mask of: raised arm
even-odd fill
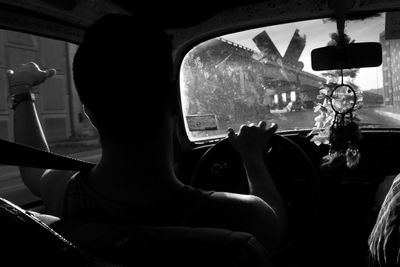
[[[22,65],[19,69],[7,71],[8,82],[9,86],[9,93],[12,100],[10,108],[14,110],[14,134],[15,142],[19,143],[47,151],[49,151],[49,149],[43,130],[40,123],[34,102],[34,96],[32,92],[34,87],[42,83],[47,79],[55,75],[56,71],[53,69],[42,71],[34,62],[30,62]],[[45,170],[41,169],[24,167],[19,167],[22,179],[31,192],[40,197],[40,180],[42,177]]]

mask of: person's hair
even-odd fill
[[[114,128],[113,132],[117,131],[116,127],[122,123],[134,123],[144,116],[155,116],[161,112],[164,112],[166,97],[171,89],[169,85],[172,71],[172,51],[170,38],[165,32],[153,25],[146,25],[146,21],[141,21],[129,15],[114,15],[105,15],[94,23],[86,32],[82,43],[78,48],[73,61],[73,75],[78,94],[82,103],[91,113],[101,136],[104,129]]]

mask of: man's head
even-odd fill
[[[167,34],[153,25],[146,25],[147,21],[140,21],[131,16],[125,15],[108,15],[98,20],[87,30],[82,43],[78,49],[73,62],[73,71],[75,84],[81,100],[85,108],[89,110],[91,117],[99,131],[102,138],[124,138],[127,130],[133,125],[161,119],[166,114],[167,99],[171,91],[170,85],[172,69],[172,60],[171,43]]]

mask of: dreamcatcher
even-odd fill
[[[330,168],[339,167],[345,163],[346,166],[351,169],[355,168],[359,162],[361,157],[358,146],[361,138],[361,132],[357,124],[354,119],[353,115],[357,102],[357,96],[356,92],[352,86],[348,84],[344,84],[343,71],[341,69],[341,83],[334,87],[329,98],[331,107],[334,112],[334,118],[329,129],[329,139],[330,149],[328,155],[323,158],[322,167],[326,167]]]

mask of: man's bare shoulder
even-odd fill
[[[247,194],[242,194],[226,192],[213,192],[208,200],[211,202],[219,202],[230,205],[243,205],[248,207],[249,206],[258,205],[264,202],[262,199],[256,196]]]
[[[193,218],[199,226],[213,227],[222,228],[234,231],[241,231],[253,234],[257,239],[263,243],[266,248],[270,248],[274,246],[277,240],[278,228],[276,215],[274,211],[267,203],[257,196],[244,194],[240,194],[225,192],[214,192],[205,200],[192,211]]]
[[[240,194],[225,192],[214,192],[196,208],[194,212],[198,212],[198,214],[203,214],[204,222],[215,223],[221,223],[221,226],[227,224],[228,226],[232,226],[232,230],[237,230],[247,226],[244,228],[253,227],[257,224],[262,223],[262,221],[269,221],[275,217],[273,209],[259,197],[252,195]]]

